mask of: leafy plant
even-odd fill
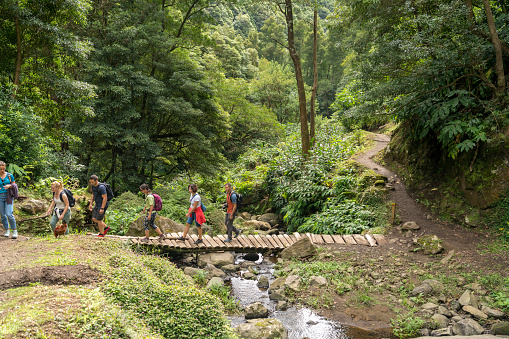
[[[424,324],[424,320],[419,317],[414,317],[412,313],[409,313],[405,315],[400,315],[395,319],[391,320],[393,327],[393,332],[395,336],[402,339],[404,338],[408,338],[416,336]]]

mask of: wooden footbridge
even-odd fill
[[[312,243],[320,245],[335,244],[358,246],[368,246],[373,247],[386,244],[387,242],[384,236],[379,234],[351,235],[322,235],[306,233],[300,233],[273,235],[241,235],[230,242],[225,242],[227,235],[219,235],[212,237],[208,235],[203,235],[203,243],[197,244],[193,243],[198,239],[198,235],[188,235],[188,240],[184,241],[177,240],[178,237],[182,236],[182,233],[170,233],[163,241],[156,237],[151,237],[148,242],[142,242],[142,238],[137,237],[107,236],[107,238],[120,238],[135,244],[146,246],[154,246],[161,247],[170,251],[187,252],[205,252],[222,251],[251,252],[280,251],[296,242],[304,237],[308,237]]]

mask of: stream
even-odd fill
[[[276,259],[275,257],[263,257],[260,253],[258,261],[250,262],[244,260],[244,254],[235,254],[235,264],[240,265],[241,269],[240,274],[231,277],[230,282],[232,293],[243,308],[255,302],[260,302],[269,309],[269,318],[279,319],[288,330],[289,339],[300,339],[304,338],[315,339],[351,339],[384,338],[385,336],[379,333],[341,324],[327,319],[319,315],[309,308],[303,307],[292,307],[284,311],[276,309],[277,302],[269,299],[268,290],[257,287],[257,280],[250,280],[242,278],[242,275],[248,271],[247,266],[254,264],[259,276],[263,275],[267,277],[271,284],[274,279],[274,266]],[[243,315],[229,317],[233,328],[241,323],[246,322]]]

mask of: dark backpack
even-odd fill
[[[68,199],[69,205],[69,207],[74,207],[76,202],[72,192],[68,189],[64,188],[60,193],[59,199],[63,202],[62,195],[65,193]]]
[[[236,211],[237,213],[243,206],[243,198],[242,194],[234,192],[231,194],[235,194],[237,198],[237,202]]]
[[[111,187],[108,183],[99,183],[99,185],[103,185],[106,189],[107,195],[107,201],[109,201],[113,199],[114,198],[114,194]]]
[[[152,194],[154,198],[154,210],[157,211],[161,211],[162,209],[162,199],[159,195],[155,194]]]

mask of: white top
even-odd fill
[[[55,208],[59,210],[64,210],[65,208],[65,203],[61,200],[60,199],[60,194],[54,196],[57,196],[53,198],[53,199],[55,203]],[[64,194],[66,193],[62,193],[62,196],[66,195]],[[71,210],[70,206],[68,210],[71,211]]]
[[[195,206],[193,206],[196,201],[198,201],[197,207],[201,206],[201,197],[196,193],[197,194],[192,194],[190,198],[190,207],[192,208]]]

